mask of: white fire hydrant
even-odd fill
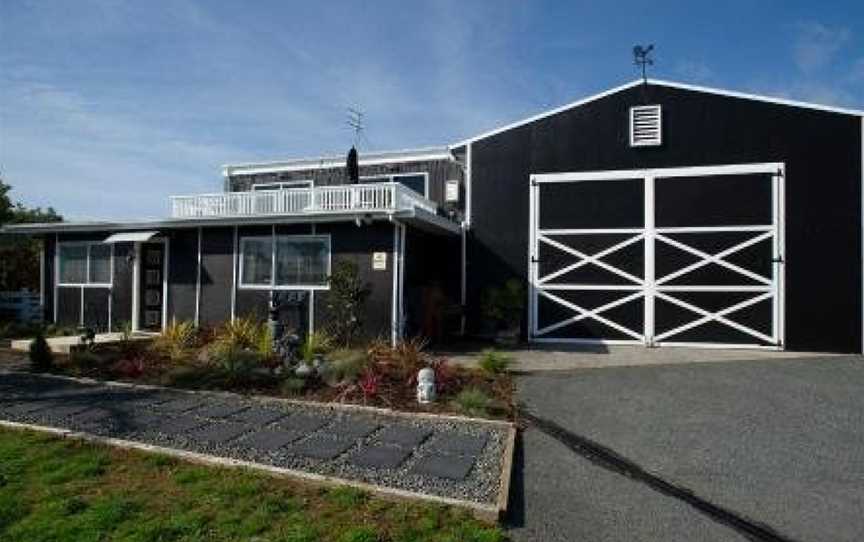
[[[418,403],[423,404],[427,404],[435,401],[436,397],[435,376],[434,370],[428,367],[418,371],[417,398]]]

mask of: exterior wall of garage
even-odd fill
[[[529,231],[528,187],[530,174],[771,162],[785,163],[785,348],[796,350],[860,352],[862,341],[862,241],[861,236],[862,130],[860,117],[655,85],[640,85],[471,143],[471,228],[468,247],[468,296],[469,322],[478,323],[481,291],[487,286],[499,284],[512,277],[527,279]],[[655,103],[663,106],[664,140],[661,147],[632,148],[629,144],[628,119],[630,106]],[[734,205],[736,194],[729,194],[729,205]]]

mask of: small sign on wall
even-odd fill
[[[449,203],[455,203],[459,201],[459,181],[455,180],[447,180],[445,187],[445,201]]]
[[[374,252],[372,259],[372,266],[373,270],[387,270],[387,252]]]

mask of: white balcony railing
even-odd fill
[[[232,192],[171,197],[172,218],[232,217],[243,216],[290,215],[366,212],[392,212],[419,208],[435,214],[436,204],[416,192],[398,183],[374,183],[370,184],[341,185],[267,191]]]

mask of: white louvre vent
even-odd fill
[[[630,108],[630,145],[634,147],[641,146],[657,146],[662,144],[662,113],[660,105],[649,105],[647,106],[638,106]]]

